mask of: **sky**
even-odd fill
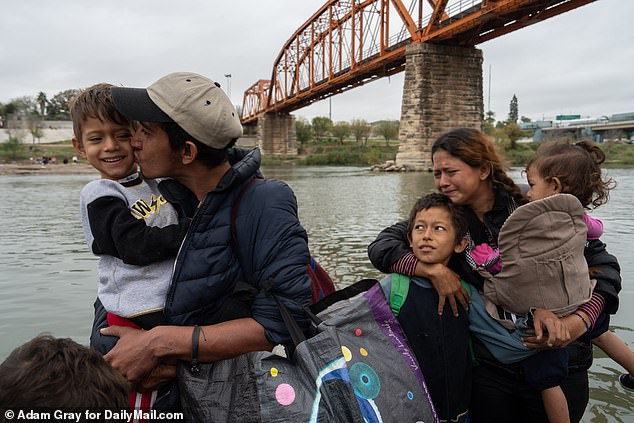
[[[258,80],[270,78],[273,64],[283,45],[300,26],[324,4],[325,0],[236,0],[230,1],[188,0],[111,0],[99,2],[82,0],[3,0],[0,7],[0,102],[5,103],[16,97],[35,96],[41,91],[50,96],[69,88],[84,88],[98,82],[135,87],[145,87],[166,74],[177,71],[194,71],[221,83],[235,104],[241,104],[244,91]],[[634,15],[634,0],[599,0],[590,4],[477,46],[483,51],[484,110],[494,110],[499,121],[507,118],[511,96],[517,95],[520,115],[536,120],[551,118],[558,114],[577,114],[594,117],[634,111],[634,37],[631,20]],[[333,121],[399,119],[404,72],[372,82],[294,112],[299,117],[331,116]]]

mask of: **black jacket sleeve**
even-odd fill
[[[596,283],[594,291],[602,295],[606,302],[604,310],[604,313],[615,314],[618,309],[619,303],[618,295],[622,287],[621,283],[620,266],[616,257],[607,252],[605,244],[599,240],[591,240],[588,244],[584,252],[589,269],[591,278],[596,279]]]
[[[390,267],[400,259],[411,251],[407,237],[407,221],[401,221],[381,231],[375,240],[368,247],[368,256],[373,265],[380,271],[384,273],[391,273]]]
[[[144,220],[135,218],[123,200],[116,197],[107,196],[98,198],[86,206],[90,227],[94,239],[92,246],[93,253],[99,255],[109,255],[119,258],[128,264],[141,266],[175,257],[187,231],[190,220],[189,218],[181,218],[178,225],[170,225],[163,227],[155,227],[147,226]]]
[[[302,330],[306,330],[310,323],[303,308],[309,305],[311,290],[311,283],[307,273],[307,266],[310,261],[307,234],[298,219],[296,199],[290,187],[281,181],[266,180],[255,185],[246,192],[237,212],[236,223],[237,244],[242,252],[241,266],[246,274],[252,275],[253,283],[262,290],[255,296],[251,309],[253,318],[264,327],[267,339],[274,344],[284,344],[289,342],[290,336],[274,297],[262,289],[270,281],[274,281],[270,291],[280,297]]]

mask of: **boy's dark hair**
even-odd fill
[[[224,149],[215,149],[208,146],[197,140],[176,123],[169,123],[161,123],[162,128],[166,133],[168,137],[170,146],[173,151],[177,151],[183,147],[186,141],[191,141],[196,145],[198,152],[196,159],[201,161],[206,167],[213,168],[228,160],[228,152],[235,144],[238,139],[233,139]]]
[[[107,83],[99,83],[87,88],[83,90],[75,97],[71,99],[70,106],[70,113],[73,125],[74,135],[78,142],[83,142],[82,137],[82,131],[84,122],[89,118],[99,119],[101,121],[110,121],[120,125],[129,125],[130,121],[117,111],[114,105],[111,94],[111,89],[112,85]]]
[[[455,240],[456,244],[460,243],[466,235],[468,228],[463,206],[454,205],[447,196],[439,193],[431,193],[418,199],[411,210],[408,223],[407,232],[408,239],[411,239],[411,234],[414,228],[414,224],[416,216],[419,211],[437,207],[445,209],[449,213],[455,232]]]
[[[0,366],[0,407],[7,409],[18,408],[33,408],[58,409],[123,410],[129,408],[127,383],[124,377],[108,364],[99,353],[79,344],[71,339],[55,338],[47,334],[41,334],[14,350]]]
[[[573,144],[565,142],[557,142],[542,145],[533,158],[529,160],[526,166],[526,170],[533,166],[540,176],[549,183],[556,176],[562,184],[562,193],[574,195],[584,207],[588,208],[591,203],[593,209],[607,202],[609,198],[609,193],[616,185],[613,179],[606,177],[602,174],[601,165],[605,160],[605,155],[599,146],[592,142],[584,140]]]

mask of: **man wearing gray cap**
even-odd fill
[[[130,381],[150,388],[157,380],[164,381],[175,374],[174,366],[163,365],[177,359],[191,361],[193,368],[199,362],[211,362],[258,350],[270,350],[274,345],[288,343],[290,338],[271,292],[279,296],[303,328],[309,325],[301,309],[309,303],[310,283],[306,273],[309,256],[306,233],[298,220],[296,199],[291,189],[281,181],[262,179],[259,172],[260,152],[254,149],[237,158],[240,153],[233,146],[243,132],[236,110],[218,84],[200,75],[192,73],[174,73],[161,78],[147,88],[112,87],[112,96],[116,107],[125,117],[139,122],[132,143],[137,161],[145,178],[171,177],[160,183],[159,188],[167,200],[193,219],[177,257],[164,309],[167,325],[145,331],[115,326],[102,329],[100,334],[120,337],[118,343],[104,358]]]

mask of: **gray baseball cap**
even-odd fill
[[[237,111],[227,96],[217,83],[199,74],[187,72],[178,72],[162,77],[147,88],[112,87],[112,98],[117,109],[127,118],[144,122],[175,122],[195,139],[212,148],[219,149],[225,148],[232,140],[241,137],[243,132]]]

